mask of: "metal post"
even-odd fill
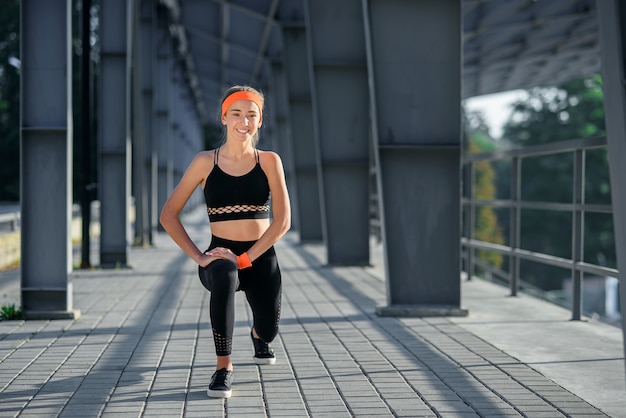
[[[573,197],[574,209],[572,213],[572,266],[571,270],[572,276],[572,289],[573,293],[572,304],[572,320],[580,320],[582,316],[582,308],[583,298],[582,294],[583,276],[583,272],[577,268],[577,263],[583,261],[584,235],[584,213],[580,206],[584,204],[584,184],[585,162],[585,152],[581,149],[577,149],[574,154],[574,162],[573,173],[574,177],[573,188]]]
[[[510,296],[517,296],[519,288],[520,270],[520,259],[518,255],[514,253],[515,249],[519,248],[521,240],[521,177],[522,161],[520,157],[513,157],[511,161],[511,166],[510,201],[511,199],[509,226],[509,246],[513,249],[513,253],[509,256],[510,284]]]
[[[132,194],[134,198],[135,206],[134,234],[133,244],[140,246],[149,245],[149,224],[147,174],[145,168],[145,160],[148,138],[144,133],[145,124],[143,111],[144,105],[144,79],[145,75],[144,66],[148,63],[144,62],[144,56],[149,50],[149,38],[144,46],[142,42],[143,22],[141,12],[149,3],[143,0],[143,7],[139,9],[139,2],[132,1],[133,6],[131,23],[129,28],[132,38],[132,55],[130,59],[132,66],[131,80],[132,98],[130,112],[132,116],[131,120],[132,156]]]
[[[91,204],[92,198],[91,188],[91,114],[92,110],[91,105],[91,47],[90,42],[91,32],[90,28],[91,8],[91,0],[82,0],[81,31],[81,45],[82,49],[81,64],[81,151],[82,184],[80,200],[81,204],[82,231],[81,238],[81,257],[80,268],[91,268],[90,254],[91,250],[90,242],[91,238],[90,230],[91,222]]]
[[[470,162],[468,167],[469,171],[469,177],[468,192],[470,201],[468,211],[469,213],[467,218],[468,222],[468,237],[471,241],[475,237],[476,221],[476,210],[475,197],[476,171],[475,162]],[[475,275],[476,266],[475,262],[476,258],[476,251],[474,247],[469,247],[467,260],[468,266],[468,280],[471,280]]]
[[[159,222],[158,193],[158,161],[157,142],[155,136],[154,93],[154,73],[153,68],[156,55],[156,33],[157,29],[156,16],[156,4],[155,0],[142,1],[141,22],[143,47],[141,51],[141,67],[143,84],[142,97],[142,105],[143,133],[145,140],[144,170],[145,170],[147,200],[147,238],[149,245],[154,245]]]
[[[626,72],[626,3],[618,0],[598,0],[596,4],[598,9],[600,43],[604,96],[604,105],[606,122],[609,163],[617,264],[619,273],[622,328],[626,342],[626,285],[624,281],[626,276],[626,166],[626,120],[626,88],[624,84]],[[623,349],[626,356],[626,343]]]
[[[71,238],[72,166],[72,109],[71,20],[72,0],[35,1],[31,0],[21,0],[21,93],[20,148],[21,238],[21,299],[23,315],[28,319],[77,319],[81,312],[73,309],[71,276],[72,264]]]
[[[156,51],[156,63],[154,67],[155,90],[154,94],[155,144],[158,156],[157,205],[160,211],[174,187],[173,177],[171,144],[172,138],[169,132],[171,113],[171,85],[172,51],[171,41],[167,32],[167,13],[163,10],[158,10],[157,16]],[[158,228],[163,230],[159,223]]]
[[[289,121],[291,120],[288,102],[287,81],[283,63],[282,62],[273,62],[271,66],[272,70],[272,79],[276,129],[276,144],[284,166],[286,181],[290,196],[297,196],[297,184],[294,173],[293,142],[292,130]],[[292,198],[291,202],[292,208],[292,230],[296,230],[299,228],[298,207],[298,203],[297,199]]]
[[[466,237],[469,242],[473,238],[470,221],[472,214],[471,210],[473,194],[473,184],[471,175],[473,162],[469,161],[462,166],[463,174],[463,178],[466,179],[463,183],[463,193],[462,197],[464,201],[462,208],[463,212],[463,236]],[[471,246],[466,246],[462,248],[462,265],[461,269],[466,272],[466,280],[472,280],[470,273],[470,262],[473,262],[471,254]]]
[[[378,314],[400,316],[466,315],[467,311],[460,308],[460,231],[461,77],[461,2],[457,0],[363,0],[372,124],[379,183],[383,237],[387,276],[388,306],[377,310]],[[428,42],[415,41],[428,38]]]
[[[322,197],[322,216],[328,263],[342,265],[369,265],[369,209],[368,204],[369,182],[369,163],[368,124],[359,122],[368,111],[369,103],[367,84],[367,65],[365,53],[362,4],[360,0],[316,0],[305,2],[308,33],[313,105],[315,142],[319,148],[321,166],[319,173]]]
[[[285,68],[287,77],[290,113],[293,125],[298,127],[297,134],[293,141],[293,150],[297,196],[292,197],[298,200],[297,211],[297,218],[301,221],[298,228],[301,242],[316,242],[323,241],[322,214],[321,209],[323,205],[318,173],[320,165],[313,132],[314,126],[311,98],[308,57],[307,52],[306,29],[302,24],[282,27],[285,55]]]
[[[131,239],[130,224],[131,135],[130,128],[131,91],[130,87],[132,31],[131,30],[133,1],[119,0],[108,0],[101,3],[101,55],[99,141],[100,156],[99,175],[99,199],[101,204],[100,261],[101,267],[128,267],[129,244]]]

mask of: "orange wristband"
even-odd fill
[[[239,256],[236,257],[239,270],[240,269],[244,269],[252,266],[252,264],[248,255],[245,251],[244,253]]]

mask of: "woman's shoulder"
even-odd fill
[[[207,151],[201,151],[196,154],[189,167],[189,171],[196,173],[199,177],[204,178],[212,171],[214,164],[214,150],[209,150]]]
[[[259,151],[259,159],[261,167],[266,174],[269,180],[273,181],[284,177],[284,168],[280,156],[276,152],[270,151]]]
[[[273,151],[268,151],[258,150],[259,156],[259,158],[261,165],[268,165],[275,166],[279,164],[282,164],[280,156],[275,152]]]
[[[194,158],[193,162],[199,164],[204,165],[208,164],[213,165],[214,160],[215,150],[205,150],[207,151],[202,151],[198,152]]]
[[[196,155],[197,158],[205,159],[210,158],[212,162],[214,156],[217,149],[212,149],[210,150],[206,150],[198,152]]]

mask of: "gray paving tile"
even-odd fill
[[[94,416],[133,417],[167,416],[200,417],[263,417],[267,416],[304,417],[442,416],[446,417],[571,416],[606,416],[602,408],[612,417],[625,404],[613,399],[596,405],[539,371],[535,364],[522,362],[513,345],[504,350],[495,336],[485,337],[484,327],[497,328],[499,323],[478,307],[478,316],[458,319],[442,318],[378,318],[373,309],[385,304],[385,281],[370,269],[325,266],[322,246],[298,243],[291,232],[277,246],[283,272],[283,305],[280,332],[273,344],[279,361],[274,367],[258,367],[251,362],[252,349],[249,337],[251,318],[243,297],[238,294],[233,357],[236,367],[232,398],[226,401],[206,397],[207,384],[214,369],[213,341],[208,316],[208,296],[198,280],[195,266],[163,235],[158,236],[158,248],[131,250],[132,270],[80,271],[74,272],[74,302],[84,315],[77,321],[54,321],[0,322],[0,415],[81,417]],[[194,214],[188,218],[192,229],[202,219]],[[482,290],[469,296],[476,297],[491,289],[472,282]],[[208,236],[205,226],[197,226],[198,232]],[[532,309],[543,309],[542,301]]]

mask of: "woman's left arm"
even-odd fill
[[[250,259],[253,261],[265,252],[289,230],[291,223],[291,210],[289,197],[286,184],[283,165],[281,159],[277,153],[269,152],[260,152],[261,165],[268,179],[271,194],[273,219],[269,227],[251,248],[247,252]]]

